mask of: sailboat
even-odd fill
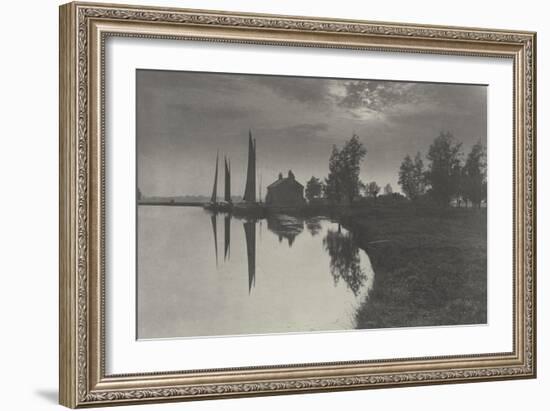
[[[215,209],[217,206],[217,192],[218,174],[219,152],[218,152],[216,156],[216,161],[214,179],[213,188],[211,197],[210,202],[205,205],[205,208],[211,209]]]
[[[219,205],[221,209],[225,210],[229,210],[232,208],[231,185],[231,166],[230,161],[225,155],[224,157],[225,180],[224,178],[225,185],[224,202]]]
[[[249,148],[248,155],[247,178],[245,188],[245,192],[243,198],[244,202],[251,204],[256,202],[256,141],[252,137],[251,130],[249,130]]]
[[[230,184],[231,186],[230,177],[230,164],[227,158],[224,155],[225,169],[225,193],[223,202],[218,202],[217,197],[218,170],[219,160],[219,151],[216,157],[216,162],[214,178],[213,188],[211,197],[210,202],[205,205],[205,208],[216,211],[226,211],[230,210],[232,206]]]
[[[251,130],[249,130],[248,151],[248,161],[245,187],[243,201],[234,205],[234,212],[247,216],[260,217],[265,212],[264,207],[260,205],[257,200],[256,187],[256,141],[252,136]]]

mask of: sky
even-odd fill
[[[139,69],[136,74],[137,152],[138,186],[144,196],[211,195],[217,151],[220,155],[220,171],[226,155],[231,161],[233,195],[243,195],[245,183],[249,129],[256,140],[258,184],[261,176],[263,188],[276,180],[279,173],[291,170],[303,185],[313,176],[326,178],[328,170],[328,162],[333,145],[340,147],[356,133],[367,150],[367,154],[361,165],[361,178],[364,183],[375,181],[382,187],[389,183],[396,192],[400,191],[397,183],[399,167],[404,157],[421,152],[424,158],[432,141],[442,132],[451,132],[462,145],[465,157],[473,145],[480,140],[486,145],[486,108],[487,86],[475,85],[300,77],[148,70]]]

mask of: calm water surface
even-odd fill
[[[279,215],[256,221],[240,219],[222,214],[214,215],[197,207],[138,206],[138,273],[137,290],[138,316],[137,321],[138,337],[142,339],[341,330],[354,329],[356,308],[366,299],[374,284],[374,273],[368,256],[365,251],[357,247],[352,234],[328,218],[298,218],[285,215]]]

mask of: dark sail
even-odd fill
[[[256,257],[256,244],[255,221],[247,221],[243,223],[245,233],[246,241],[247,254],[248,270],[248,274],[249,294],[253,285],[255,285]]]
[[[215,172],[213,189],[211,199],[211,203],[213,203],[213,204],[217,202],[217,191],[218,171],[218,155],[217,153]]]
[[[259,202],[262,203],[262,176],[260,172],[259,179]]]
[[[251,135],[251,131],[249,131],[249,142],[248,161],[247,176],[244,196],[243,198],[245,202],[256,202],[256,153],[255,140],[253,140]]]
[[[230,163],[226,157],[224,157],[225,163],[225,194],[224,198],[226,202],[231,203],[231,190],[230,167]]]

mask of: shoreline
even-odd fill
[[[416,326],[469,325],[487,323],[487,260],[486,209],[469,208],[465,209],[454,208],[437,210],[411,207],[407,210],[372,210],[366,213],[344,216],[341,221],[343,227],[353,233],[359,247],[367,253],[375,273],[374,286],[368,298],[362,302],[356,314],[357,329],[392,328]]]

